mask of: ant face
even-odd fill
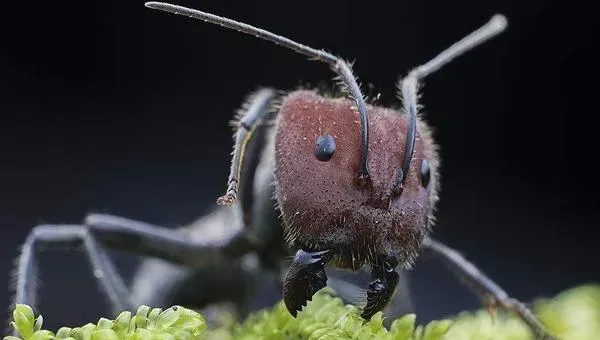
[[[295,246],[310,251],[331,250],[338,258],[337,264],[355,269],[380,257],[394,258],[407,265],[415,258],[421,241],[428,232],[432,214],[437,198],[437,156],[434,144],[425,124],[418,124],[412,161],[407,174],[403,174],[402,167],[406,144],[407,121],[399,112],[391,109],[369,106],[369,158],[368,168],[370,179],[366,186],[356,182],[360,164],[360,128],[359,117],[351,100],[326,98],[309,91],[296,91],[287,96],[281,105],[275,137],[277,196],[284,220],[286,239]]]

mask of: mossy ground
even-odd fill
[[[124,311],[114,320],[100,319],[98,323],[72,328],[64,327],[55,332],[44,330],[41,316],[35,317],[31,308],[25,305],[17,305],[14,311],[12,326],[19,332],[20,337],[7,336],[3,340],[44,340],[57,339],[80,340],[184,340],[193,339],[202,340],[263,339],[267,340],[284,339],[351,339],[418,340],[526,340],[535,338],[527,326],[514,315],[503,313],[496,314],[494,318],[486,311],[464,312],[453,318],[431,322],[425,325],[416,325],[416,315],[410,314],[393,321],[389,329],[383,326],[383,316],[380,312],[367,322],[360,318],[360,310],[354,306],[346,305],[330,291],[322,289],[296,318],[291,317],[281,302],[271,309],[257,312],[242,322],[225,322],[221,328],[209,329],[203,316],[197,312],[178,306],[164,310],[143,306],[134,314]],[[566,291],[551,299],[538,300],[534,305],[534,311],[552,334],[564,340],[600,340],[600,285],[585,285]]]

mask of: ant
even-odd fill
[[[36,251],[43,245],[62,244],[83,246],[99,283],[115,312],[134,309],[137,302],[147,299],[203,305],[218,300],[244,299],[263,267],[278,273],[283,258],[293,249],[298,249],[285,276],[275,280],[282,289],[283,301],[291,315],[296,316],[316,292],[329,284],[325,265],[357,272],[369,266],[370,282],[361,316],[367,320],[390,304],[400,280],[399,269],[409,269],[420,253],[426,251],[438,256],[481,297],[490,308],[497,306],[513,311],[541,338],[552,339],[538,320],[524,304],[513,298],[455,250],[430,237],[439,190],[439,157],[431,131],[418,114],[418,91],[422,80],[455,58],[501,33],[508,26],[505,16],[496,15],[487,23],[400,79],[398,86],[403,108],[399,110],[367,104],[349,64],[340,58],[253,26],[215,15],[167,3],[147,2],[146,7],[202,20],[264,39],[326,64],[335,74],[346,97],[329,97],[312,90],[296,90],[282,94],[270,88],[261,89],[250,95],[235,123],[234,148],[226,193],[217,200],[218,208],[189,226],[176,230],[104,214],[89,214],[82,225],[37,225],[27,237],[18,260],[15,302],[35,306],[36,278]],[[139,271],[131,288],[127,287],[106,255],[105,247],[165,260],[159,263],[146,261]]]

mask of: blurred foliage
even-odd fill
[[[533,340],[534,336],[529,328],[513,314],[500,311],[492,317],[487,311],[464,312],[452,318],[419,325],[414,314],[409,314],[393,321],[389,329],[383,326],[383,313],[377,313],[369,322],[360,318],[360,309],[354,306],[346,305],[327,288],[315,295],[312,301],[294,319],[287,311],[282,301],[269,310],[258,311],[242,322],[238,323],[225,316],[217,327],[209,330],[204,317],[197,312],[178,306],[164,310],[142,306],[134,316],[131,312],[123,312],[114,321],[102,318],[97,324],[89,324],[75,328],[62,327],[56,333],[43,329],[41,316],[35,317],[31,307],[24,305],[17,305],[13,313],[12,327],[18,331],[21,337],[9,336],[3,340],[41,340],[58,339],[81,340],[130,340],[196,340],[307,339],[361,339],[408,340]],[[585,285],[566,291],[551,299],[540,299],[534,303],[533,310],[551,333],[564,340],[585,340],[600,339],[600,285]]]

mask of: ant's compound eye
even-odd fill
[[[427,187],[429,183],[430,179],[430,168],[427,159],[423,159],[421,165],[421,179],[422,185],[423,187]]]
[[[336,144],[332,135],[325,134],[321,136],[316,140],[316,146],[314,152],[314,156],[320,161],[324,162],[329,161],[332,157],[334,153],[336,148]]]

